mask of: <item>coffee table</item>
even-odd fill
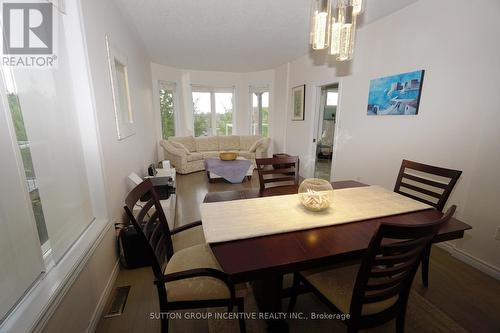
[[[224,178],[218,175],[213,172],[207,171],[207,176],[209,180],[209,182],[214,182],[214,180],[218,179],[222,179]],[[254,165],[252,164],[251,164],[246,174],[245,179],[246,177],[249,181],[251,178],[251,177],[253,174]],[[235,159],[240,160],[246,160],[246,158],[239,156]]]

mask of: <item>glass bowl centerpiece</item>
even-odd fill
[[[333,201],[333,189],[331,185],[328,181],[322,179],[315,178],[305,179],[299,186],[298,194],[299,200],[303,206],[312,211],[321,211],[328,208]]]

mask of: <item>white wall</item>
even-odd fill
[[[301,155],[301,165],[305,165],[305,174],[310,171],[311,143],[314,126],[313,111],[316,105],[314,87],[329,82],[340,82],[339,121],[336,143],[334,179],[351,179],[392,188],[402,159],[406,158],[431,164],[463,170],[463,174],[449,202],[458,204],[457,216],[474,227],[463,240],[456,243],[459,250],[482,261],[498,272],[500,267],[500,242],[494,239],[495,229],[499,225],[500,207],[498,203],[500,196],[500,128],[499,97],[498,88],[500,79],[500,47],[498,42],[500,3],[494,0],[483,0],[475,4],[481,11],[471,15],[470,2],[446,0],[440,1],[422,0],[359,30],[355,58],[351,65],[336,68],[334,64],[323,64],[320,58],[307,55],[289,64],[289,82],[287,88],[306,83],[306,121],[292,123],[287,110],[286,137],[286,151]],[[370,117],[366,115],[369,81],[374,78],[421,69],[426,70],[418,116],[388,116]]]
[[[121,221],[125,196],[128,192],[127,175],[133,171],[142,176],[145,172],[148,164],[156,161],[156,138],[152,130],[155,126],[152,105],[152,96],[150,62],[141,41],[129,27],[112,1],[87,0],[82,2],[83,17],[92,82],[104,171],[106,190],[107,208],[112,221]],[[112,225],[103,236],[88,262],[45,327],[44,332],[84,332],[99,319],[107,294],[112,286],[117,273],[116,238]],[[121,141],[117,140],[116,129],[113,110],[111,85],[109,76],[105,38],[107,33],[113,43],[128,59],[128,72],[133,116],[135,123],[136,134]]]
[[[177,100],[178,104],[177,111],[178,123],[176,136],[193,135],[193,125],[191,89],[190,85],[199,85],[219,87],[235,87],[234,106],[234,129],[233,133],[237,135],[250,134],[250,112],[251,102],[249,94],[249,86],[258,86],[269,85],[270,91],[270,122],[273,122],[274,106],[273,92],[275,75],[274,70],[238,73],[228,72],[201,71],[187,70],[174,68],[153,63],[151,63],[152,82],[154,89],[154,104],[156,125],[156,132],[158,140],[161,139],[161,131],[159,97],[158,81],[162,80],[176,83],[177,91]],[[273,129],[271,126],[270,131],[270,138],[274,137]]]

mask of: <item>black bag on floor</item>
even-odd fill
[[[139,236],[133,225],[124,225],[119,231],[118,238],[118,242],[120,257],[120,261],[123,266],[128,269],[150,266],[151,264],[145,245]]]

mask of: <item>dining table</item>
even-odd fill
[[[333,265],[361,259],[380,224],[384,222],[409,225],[425,224],[439,219],[444,213],[432,208],[423,210],[348,223],[242,239],[222,242],[209,243],[211,248],[222,269],[234,283],[251,282],[259,310],[268,313],[278,313],[282,311],[282,297],[287,294],[283,291],[283,275],[294,272]],[[298,184],[268,188],[263,191],[256,189],[248,189],[207,193],[203,203],[209,203],[293,194],[298,193]],[[432,241],[436,243],[462,238],[466,230],[471,229],[471,226],[453,217],[449,222],[443,226]],[[369,186],[355,180],[331,182],[333,190]],[[287,331],[287,324],[282,320],[268,320],[268,331]],[[227,228],[231,228],[231,221],[227,220]],[[253,219],[258,220],[262,216],[256,215]]]

